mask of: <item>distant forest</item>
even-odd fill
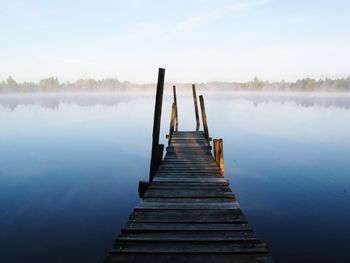
[[[126,81],[121,82],[117,79],[112,78],[99,80],[91,79],[81,79],[74,82],[70,82],[60,83],[56,76],[40,80],[38,83],[31,82],[17,83],[12,77],[8,77],[8,80],[0,82],[0,93],[12,93],[35,92],[70,92],[93,91],[109,92],[110,91],[150,91],[155,89],[155,83],[143,84],[137,84]],[[350,77],[337,79],[321,79],[317,80],[310,78],[301,79],[294,82],[281,81],[277,82],[262,81],[255,77],[252,81],[243,83],[237,82],[217,82],[198,83],[197,87],[204,90],[247,91],[304,91],[309,92],[313,91],[332,92],[350,92]],[[191,84],[181,83],[178,84],[174,83],[179,89],[187,88],[191,86]],[[173,84],[167,83],[168,86]]]

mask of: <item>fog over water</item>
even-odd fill
[[[147,180],[149,168],[154,101],[154,92],[117,92],[119,93],[14,94],[0,95],[0,243],[1,249],[0,262],[47,262],[48,257],[50,262],[101,262],[112,245],[114,239],[138,200],[137,188],[139,180]],[[224,139],[225,172],[244,212],[258,236],[266,242],[276,262],[349,262],[350,256],[347,252],[350,241],[350,162],[350,95],[343,93],[230,92],[226,91],[217,92],[198,89],[197,94],[204,95],[206,106],[210,137]],[[179,130],[194,130],[195,120],[191,89],[178,91]],[[172,95],[168,89],[164,95],[161,141],[166,144],[165,136],[168,132]]]

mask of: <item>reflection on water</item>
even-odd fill
[[[137,94],[120,94],[12,95],[0,96],[0,232],[0,262],[47,262],[48,255],[51,262],[101,262],[138,199],[137,192],[137,182],[148,178],[154,101],[154,95],[149,93]],[[244,211],[259,236],[268,243],[276,262],[346,262],[350,260],[347,250],[350,239],[350,229],[346,226],[350,218],[350,166],[349,162],[350,144],[350,96],[341,94],[323,95],[308,94],[254,93],[204,93],[210,134],[214,138],[224,138],[225,171]],[[190,130],[196,127],[190,91],[178,94],[179,129]],[[172,94],[166,94],[163,106],[162,133],[163,143],[168,128]]]

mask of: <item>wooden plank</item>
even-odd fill
[[[178,136],[174,134],[173,133],[172,139],[173,137],[176,141],[179,140],[185,140],[202,141],[206,141],[204,134],[198,135],[190,135]]]
[[[158,172],[161,171],[174,171],[178,170],[180,171],[184,170],[193,171],[199,170],[200,171],[209,171],[220,172],[219,168],[216,166],[207,167],[199,166],[194,166],[192,167],[184,165],[173,166],[171,165],[164,165],[160,167],[159,166]]]
[[[203,134],[203,131],[196,131],[190,130],[186,131],[185,130],[181,131],[177,131],[176,134]]]
[[[190,171],[188,172],[194,171],[213,172],[220,172],[219,168],[217,166],[213,166],[203,167],[203,165],[193,165],[192,167],[188,165],[181,164],[177,165],[172,165],[166,164],[159,169],[157,173],[162,172],[164,173],[178,171]]]
[[[225,186],[215,185],[208,185],[204,184],[194,185],[183,185],[165,184],[151,184],[148,188],[149,191],[156,190],[156,189],[163,190],[187,190],[191,191],[202,190],[206,190],[211,191],[209,190],[222,191],[232,191],[229,187]]]
[[[229,181],[217,182],[184,182],[180,181],[174,182],[158,181],[153,181],[150,187],[170,187],[168,186],[175,187],[222,187],[229,186]]]
[[[192,154],[192,155],[194,154],[199,155],[203,153],[204,154],[211,154],[211,149],[209,148],[205,148],[205,149],[197,147],[182,147],[180,148],[167,148],[167,153],[171,154],[172,153]]]
[[[201,164],[211,162],[213,161],[211,157],[209,155],[208,158],[198,158],[194,157],[188,158],[180,158],[177,156],[167,156],[163,159],[162,163],[165,162],[165,163],[170,162],[172,162],[177,163],[175,162],[184,163],[192,163],[197,164],[195,163]]]
[[[265,244],[263,243],[252,241],[248,242],[240,243],[229,241],[224,243],[212,242],[193,242],[189,243],[179,242],[170,242],[172,243],[164,242],[125,242],[117,242],[113,248],[110,253],[114,254],[123,253],[121,254],[131,253],[135,254],[139,253],[150,254],[175,254],[179,253],[194,254],[202,253],[200,254],[237,254],[260,253],[268,253],[267,249]]]
[[[179,143],[175,141],[173,144],[173,140],[167,148],[167,150],[175,149],[182,150],[194,149],[196,148],[198,150],[207,150],[211,148],[207,141],[197,142],[186,140],[188,141],[186,141]]]
[[[160,173],[155,176],[160,177],[166,178],[168,177],[185,178],[220,178],[220,175],[217,173],[207,174],[209,173]]]
[[[187,170],[183,169],[185,170],[175,170],[171,171],[167,170],[161,171],[156,174],[156,178],[159,174],[159,178],[160,177],[164,176],[177,178],[182,175],[183,175],[183,177],[189,176],[198,177],[219,178],[218,179],[223,177],[221,176],[220,178],[220,172],[218,171],[213,171],[193,170]]]
[[[212,181],[211,178],[210,180],[211,176],[220,175],[220,173],[219,171],[209,170],[202,170],[196,169],[198,170],[178,169],[179,170],[173,169],[166,169],[158,171],[155,177],[157,177],[157,175],[166,175],[171,177],[171,174],[174,179],[175,179],[179,176],[177,175],[188,175],[208,177],[210,178],[207,178],[207,182],[215,181],[218,182],[228,181],[229,180],[221,176],[222,177],[216,178],[212,177]],[[185,181],[182,182],[186,182],[186,179],[187,178],[183,178]],[[157,181],[158,180],[154,181],[157,182]]]
[[[201,131],[197,133],[186,132],[182,133],[174,132],[174,137],[179,138],[186,138],[201,139],[205,136],[203,131]]]
[[[219,171],[218,167],[210,167],[206,168],[198,167],[188,167],[184,166],[176,167],[166,167],[164,166],[158,169],[158,173],[163,173],[174,172],[172,173],[179,172],[192,172],[211,173],[220,173],[220,169]]]
[[[220,174],[220,172],[217,167],[215,168],[201,169],[203,168],[189,168],[182,167],[178,168],[163,168],[158,170],[157,174],[160,173],[166,174],[171,173],[175,174],[178,173],[186,173],[209,174],[207,175],[214,174]]]
[[[173,162],[162,162],[162,164],[160,166],[161,169],[165,168],[174,169],[174,168],[181,169],[212,169],[219,170],[216,164],[210,163],[209,164],[204,162],[200,163],[195,163]]]
[[[190,137],[192,136],[186,137],[181,137],[173,136],[172,134],[171,139],[172,137],[171,144],[169,145],[174,146],[178,144],[178,143],[181,144],[192,143],[196,144],[199,143],[203,145],[204,146],[209,146],[209,144],[205,137],[204,136],[198,137]]]
[[[191,166],[184,164],[175,165],[167,164],[163,164],[159,167],[158,171],[165,170],[165,169],[170,170],[182,170],[186,169],[191,170],[195,170],[212,171],[220,171],[218,167],[214,165],[209,166],[199,165],[195,165]]]
[[[201,143],[202,145],[209,146],[209,145],[204,135],[202,135],[199,137],[188,136],[184,137],[172,136],[172,140],[171,145],[174,145],[178,143],[183,143],[181,144],[190,143]]]
[[[195,211],[187,210],[183,211],[190,211],[193,213],[185,213],[176,210],[172,214],[171,210],[164,209],[162,210],[145,210],[141,210],[135,211],[130,215],[129,220],[135,223],[147,222],[162,223],[196,223],[213,224],[211,223],[220,224],[225,224],[229,223],[236,224],[247,224],[247,219],[242,213],[240,209],[231,209],[232,213],[225,212],[231,210],[227,210],[223,213],[216,213],[219,211],[208,210],[214,212],[210,213],[206,209],[204,213],[201,213],[202,210],[193,210]]]
[[[181,158],[178,156],[174,155],[172,156],[167,156],[163,159],[163,163],[164,161],[175,162],[197,162],[201,163],[206,162],[212,162],[212,160],[211,156],[200,158],[193,156],[191,157]]]
[[[198,138],[200,139],[204,137],[205,136],[203,131],[198,131],[200,132],[174,132],[174,136],[180,138],[184,138],[184,137],[188,138],[189,137],[194,138]]]
[[[211,164],[215,161],[212,155],[210,150],[206,151],[208,152],[201,151],[203,152],[190,151],[190,152],[179,151],[175,152],[167,152],[167,153],[164,159],[166,158],[166,160],[169,159],[175,161],[188,161],[195,160],[210,161],[207,163]]]
[[[172,205],[176,203],[177,204],[184,204],[188,205],[192,204],[194,205],[208,203],[209,205],[213,203],[222,203],[226,204],[236,200],[234,196],[231,196],[227,197],[177,197],[165,197],[161,198],[157,197],[154,198],[150,197],[144,197],[143,199],[144,203],[158,203],[159,205],[164,203],[167,204]]]
[[[204,135],[199,136],[201,137],[195,136],[178,136],[172,135],[172,144],[181,143],[190,143],[188,142],[198,143],[196,142],[202,143],[206,145],[209,145]]]
[[[194,141],[199,141],[203,142],[207,141],[202,139],[206,139],[205,138],[204,134],[199,134],[201,135],[192,135],[178,136],[174,135],[173,138],[177,140],[188,140],[190,139]]]
[[[198,223],[209,224],[213,223],[218,224],[245,224],[248,222],[246,217],[243,215],[236,215],[232,216],[224,215],[219,217],[211,216],[203,216],[203,218],[195,217],[187,215],[187,216],[180,217],[174,218],[168,217],[165,215],[156,217],[146,216],[141,216],[137,217],[133,215],[130,216],[130,220],[135,223],[190,223]]]
[[[211,171],[193,170],[178,170],[174,171],[164,170],[165,171],[161,171],[156,174],[156,177],[174,177],[179,178],[179,177],[183,178],[190,177],[197,177],[216,178],[222,178],[219,171],[214,171],[216,172]]]
[[[150,186],[151,187],[178,187],[176,188],[181,187],[222,187],[229,186],[230,184],[228,181],[224,182],[169,182],[154,182],[154,180]]]
[[[238,209],[230,209],[224,210],[226,209],[216,210],[207,209],[199,210],[178,210],[180,211],[169,209],[164,209],[160,211],[153,211],[145,209],[145,210],[134,211],[133,214],[141,215],[161,215],[178,216],[185,215],[198,216],[198,217],[210,215],[212,216],[231,215],[242,214],[242,212],[240,208],[236,208]]]
[[[176,149],[181,150],[185,150],[189,149],[189,148],[206,150],[210,148],[207,142],[205,141],[201,142],[203,143],[196,142],[192,142],[176,143],[171,143],[170,146],[167,147],[167,150]]]
[[[181,155],[174,153],[167,153],[165,157],[165,159],[185,160],[208,160],[213,161],[213,156],[211,154],[199,155],[191,154],[193,155]],[[183,158],[186,157],[186,159]]]
[[[199,198],[204,198],[214,196],[220,196],[225,197],[225,196],[229,197],[233,196],[233,192],[228,190],[229,191],[225,191],[217,190],[215,186],[214,187],[210,186],[202,185],[200,189],[198,186],[194,187],[193,186],[183,189],[183,187],[173,187],[173,184],[170,184],[170,186],[159,188],[160,187],[154,188],[152,188],[145,193],[144,195],[145,197],[154,196],[164,197],[164,199],[166,195],[176,196],[174,195],[185,196],[189,196],[191,197],[197,195],[202,197]],[[191,177],[194,179],[202,179],[202,177]],[[204,179],[209,178],[208,176]]]
[[[220,172],[221,171],[212,169],[212,170],[194,169],[162,169],[157,172],[157,174],[165,174],[169,175],[173,174],[175,178],[177,174],[189,174],[196,175],[194,174],[201,175],[206,175],[210,177],[212,175],[220,175]],[[222,176],[221,177],[222,179]]]
[[[218,167],[214,164],[209,164],[207,165],[202,163],[198,164],[192,164],[194,163],[189,164],[183,163],[174,163],[174,164],[167,162],[169,163],[162,163],[159,167],[159,169],[188,169],[192,170],[196,169],[207,170],[216,170],[220,171]]]
[[[159,177],[155,176],[153,182],[172,182],[177,183],[175,182],[182,183],[222,183],[226,183],[230,182],[226,179],[224,178],[187,178],[169,177]]]
[[[208,223],[206,224],[201,222],[197,223],[163,223],[159,222],[153,223],[151,222],[147,223],[141,222],[143,223],[133,222],[129,221],[122,229],[122,233],[134,232],[145,231],[153,232],[154,231],[158,232],[163,231],[171,232],[184,231],[194,232],[201,231],[214,231],[212,232],[223,231],[225,232],[230,231],[247,231],[252,229],[245,223],[231,224],[233,223]]]
[[[204,202],[189,202],[185,203],[181,202],[166,202],[162,203],[158,202],[140,202],[142,203],[138,203],[135,207],[135,210],[142,209],[151,209],[155,210],[164,209],[190,209],[194,210],[209,209],[235,209],[239,208],[239,205],[235,202],[210,202],[212,203]]]
[[[205,145],[193,144],[184,146],[179,145],[179,146],[171,144],[170,143],[170,147],[169,145],[166,150],[168,151],[172,150],[185,151],[207,151],[211,148],[207,145]]]
[[[131,254],[120,254],[116,257],[115,255],[110,255],[106,258],[105,263],[121,263],[119,262],[128,263],[132,262],[135,263],[162,263],[167,262],[198,263],[273,263],[271,256],[259,254],[241,255],[236,255],[214,254],[210,254],[200,255],[202,254],[192,255],[179,253],[177,254],[168,255],[156,254],[139,254],[135,255]]]
[[[144,195],[145,198],[149,197],[154,198],[159,197],[157,198],[182,197],[187,197],[204,198],[208,198],[212,197],[216,198],[225,197],[229,198],[230,197],[235,198],[235,195],[231,192],[233,191],[218,191],[214,189],[209,190],[207,189],[203,190],[201,189],[197,190],[191,189],[192,190],[185,189],[187,190],[178,189],[172,190],[168,189],[162,190],[158,189],[154,190],[149,189]]]
[[[162,164],[168,164],[166,163],[173,164],[202,164],[204,165],[208,163],[208,161],[212,161],[212,159],[210,158],[197,158],[192,160],[184,159],[177,158],[165,157],[162,162]],[[210,165],[213,165],[211,162]]]
[[[200,198],[194,197],[166,197],[160,198],[144,197],[142,203],[149,205],[150,203],[160,205],[184,205],[188,206],[193,205],[194,207],[198,205],[204,204],[208,203],[208,206],[214,206],[214,205],[231,203],[235,200],[234,196],[231,196],[227,197],[198,197]]]
[[[170,161],[166,160],[164,162],[164,159],[162,163],[163,167],[187,167],[185,168],[192,167],[201,167],[205,166],[208,161],[207,162],[203,161],[196,161],[198,162],[183,160],[174,160]],[[215,164],[210,164],[206,167],[215,168],[216,168]]]
[[[169,149],[168,148],[167,155],[167,156],[172,157],[182,158],[189,157],[198,156],[205,157],[211,159],[208,157],[212,157],[211,151],[210,149],[202,150],[193,150],[189,148],[188,150],[183,148],[183,150]]]
[[[225,242],[229,241],[232,242],[242,242],[259,241],[253,231],[249,231],[215,232],[208,231],[198,232],[193,233],[184,231],[179,231],[177,232],[144,232],[134,233],[122,234],[118,237],[118,241],[127,241],[160,242],[170,242],[187,242],[198,241]]]

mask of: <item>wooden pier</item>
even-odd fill
[[[149,182],[140,182],[139,191],[142,201],[136,205],[132,214],[116,240],[113,248],[107,257],[104,263],[117,262],[217,262],[273,262],[265,243],[260,240],[249,225],[236,200],[236,196],[229,187],[229,181],[223,177],[224,169],[222,139],[214,140],[214,150],[210,144],[211,140],[209,136],[203,97],[200,97],[204,131],[199,131],[199,123],[196,117],[196,131],[177,131],[177,111],[175,87],[174,88],[174,102],[172,106],[171,120],[165,157],[162,159],[164,146],[159,146],[159,139],[153,137],[153,142],[152,157]],[[161,107],[156,107],[154,120],[158,120],[157,115],[161,113]],[[161,81],[160,86],[164,86],[164,75]],[[159,129],[160,119],[159,124],[154,125],[154,129]],[[159,130],[152,133],[159,136]],[[161,70],[159,74],[165,74]]]

